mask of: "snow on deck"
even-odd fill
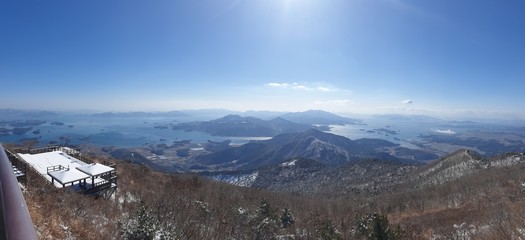
[[[62,184],[67,184],[90,178],[90,176],[76,169],[70,169],[68,170],[64,170],[49,172],[48,174],[52,176],[56,180]]]
[[[94,176],[99,175],[104,173],[109,172],[114,170],[114,168],[97,163],[93,163],[95,164],[88,164],[77,167],[75,168],[82,172],[91,176]]]
[[[30,165],[50,182],[52,181],[51,175],[50,177],[47,172],[47,168],[53,166],[60,165],[64,167],[68,167],[71,169],[68,171],[77,172],[72,174],[63,174],[64,176],[69,178],[73,175],[74,176],[85,176],[90,177],[75,168],[87,164],[83,162],[73,157],[72,157],[61,151],[52,151],[54,152],[49,152],[37,154],[18,154],[22,159]],[[56,187],[61,188],[62,184],[56,181],[54,184]],[[68,183],[65,178],[63,183]],[[57,176],[61,176],[58,173]],[[57,180],[61,180],[58,177]]]
[[[108,169],[113,170],[113,168],[105,166],[101,164],[87,164],[61,151],[50,152],[35,154],[18,154],[22,159],[30,165],[45,178],[50,182],[53,182],[51,176],[55,177],[54,185],[58,188],[62,188],[63,184],[67,184],[86,179],[91,177],[90,172],[96,173]],[[47,173],[48,167],[56,166],[60,165],[67,169],[58,170]],[[104,180],[96,178],[94,184]],[[79,171],[79,169],[89,169],[85,171]]]

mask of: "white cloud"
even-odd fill
[[[454,135],[457,133],[452,130],[448,129],[445,130],[433,129],[433,132],[439,133],[441,134]]]
[[[296,82],[288,83],[282,82],[284,83],[273,82],[269,82],[271,83],[266,83],[265,86],[277,88],[287,88],[300,91],[306,91],[327,92],[334,92],[342,89],[339,89],[335,88],[330,85],[323,84],[304,84]]]
[[[279,83],[272,82],[265,84],[270,87],[281,87],[285,88],[289,86],[288,85],[287,83]]]
[[[412,104],[413,102],[413,100],[409,99],[405,100],[403,100],[402,103],[405,104]]]
[[[310,91],[315,90],[311,88],[304,85],[302,85],[296,82],[295,81],[292,85],[292,88],[298,90],[303,90]]]

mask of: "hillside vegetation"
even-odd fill
[[[119,188],[114,198],[107,200],[81,195],[67,190],[57,189],[42,181],[33,173],[29,173],[29,180],[24,192],[29,209],[40,239],[381,239],[515,239],[525,236],[525,177],[523,173],[525,166],[523,155],[510,154],[491,159],[481,159],[466,151],[460,151],[433,164],[413,167],[402,173],[391,164],[383,167],[377,162],[369,168],[363,167],[362,162],[353,171],[360,169],[363,192],[359,194],[350,191],[343,194],[306,194],[299,192],[272,192],[260,189],[235,186],[192,175],[160,173],[143,166],[112,159],[102,159],[116,162],[119,179]],[[366,184],[367,174],[373,179],[393,172],[397,172],[406,177],[396,176],[389,184]],[[344,189],[344,184],[338,183],[331,190]],[[317,164],[305,162],[308,166]]]

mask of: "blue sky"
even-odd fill
[[[0,79],[3,91],[0,97],[0,108],[67,110],[87,109],[105,111],[154,111],[187,109],[220,108],[235,110],[259,110],[300,111],[310,109],[322,109],[339,113],[373,114],[378,113],[425,114],[439,116],[473,116],[495,118],[525,118],[525,9],[524,1],[470,1],[442,0],[438,1],[378,0],[199,0],[192,1],[162,0],[89,0],[64,0],[42,1],[7,0],[0,2]]]

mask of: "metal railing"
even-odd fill
[[[15,176],[10,162],[2,145],[0,143],[0,239],[13,240],[28,240],[37,239],[35,229],[29,214],[27,206]]]
[[[56,165],[48,167],[47,166],[47,171],[48,173],[51,172],[63,170],[70,170],[69,165],[67,168],[61,165]]]

